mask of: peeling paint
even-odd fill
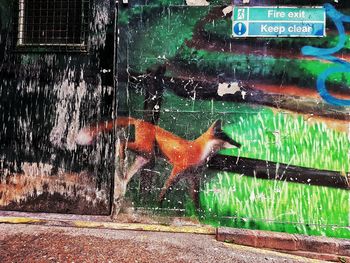
[[[99,3],[94,5],[92,13],[93,13],[94,20],[90,24],[90,28],[93,34],[89,36],[89,43],[91,48],[94,49],[102,48],[105,46],[107,25],[110,23],[111,13],[109,2],[110,1],[100,1]]]
[[[233,11],[233,6],[230,5],[230,6],[225,7],[222,11],[224,15],[225,16]]]
[[[210,3],[205,0],[186,0],[186,4],[189,6],[208,6],[209,4]]]
[[[236,82],[233,82],[229,83],[219,83],[217,92],[220,97],[221,95],[221,97],[227,94],[232,94],[232,95],[236,94],[236,93],[241,91],[241,88],[240,88],[238,83]]]

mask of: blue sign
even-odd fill
[[[245,34],[247,30],[247,26],[243,23],[241,22],[239,22],[235,24],[233,28],[233,30],[236,35],[240,35],[240,36]]]
[[[232,18],[233,22],[232,33],[234,37],[321,37],[325,36],[326,22],[326,15],[324,7],[240,7],[234,7]]]
[[[324,32],[325,26],[323,23],[294,23],[292,22],[288,23],[272,22],[263,22],[265,23],[257,22],[250,22],[249,25],[249,36],[269,36],[267,37],[275,36],[288,36],[293,37],[291,36],[304,37],[309,36],[320,37],[324,36]]]

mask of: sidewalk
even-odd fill
[[[0,211],[0,233],[5,235],[0,237],[0,263],[4,262],[1,255],[5,255],[6,262],[19,262],[23,255],[44,251],[46,254],[31,257],[29,262],[100,262],[99,256],[104,263],[104,257],[108,257],[106,262],[161,262],[190,262],[229,262],[263,262],[267,260],[271,262],[317,262],[309,259],[326,260],[336,262],[350,262],[350,240],[322,237],[291,234],[266,231],[219,227],[217,228],[202,224],[194,218],[164,216],[126,209],[115,221],[108,216],[100,216],[46,213],[30,213],[10,211]],[[81,253],[94,256],[75,260]],[[56,251],[52,251],[52,246],[46,247],[46,241],[51,244],[55,244]],[[152,254],[148,249],[154,247]],[[118,257],[125,254],[125,257]]]
[[[17,224],[1,223],[0,228],[0,262],[121,262],[187,262],[284,262],[321,262],[305,258],[276,252],[230,244],[216,241],[214,235],[200,234],[174,233],[121,230],[85,228]]]

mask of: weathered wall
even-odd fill
[[[326,84],[329,94],[321,98],[316,82],[325,70],[348,60],[349,51],[347,32],[345,44],[331,55],[342,60],[329,62],[319,53],[311,56],[302,53],[303,46],[327,48],[335,46],[340,38],[334,23],[339,21],[328,11],[327,26],[327,38],[279,38],[231,39],[231,4],[211,0],[209,6],[188,6],[192,4],[207,5],[206,1],[153,1],[149,2],[130,2],[128,7],[121,7],[119,11],[118,24],[120,30],[118,56],[118,81],[120,126],[126,120],[135,127],[135,140],[124,145],[122,140],[120,145],[126,149],[127,164],[119,162],[119,172],[124,176],[133,175],[126,195],[137,207],[158,213],[195,215],[202,221],[210,224],[343,237],[349,237],[349,186],[348,181],[350,140],[349,129],[349,76],[345,71],[328,75]],[[208,135],[215,120],[221,120],[224,133],[240,144],[241,148],[223,149],[217,154],[209,154],[227,146],[211,140],[214,133]],[[250,5],[310,5],[310,1],[250,1]],[[332,6],[341,13],[350,15],[350,5],[345,1],[331,2]],[[323,5],[329,1],[313,1],[312,5]],[[140,118],[158,126],[141,123]],[[348,32],[350,23],[342,22]],[[339,98],[337,103],[332,102],[331,97]],[[136,119],[124,119],[120,116],[130,116]],[[118,159],[125,158],[122,150]]]
[[[113,117],[114,87],[112,76],[113,60],[113,26],[114,6],[108,1],[91,1],[89,18],[87,52],[52,52],[34,48],[18,50],[16,46],[17,32],[18,2],[14,1],[1,0],[0,7],[1,20],[0,27],[1,32],[0,45],[0,94],[1,98],[0,111],[0,208],[14,210],[100,214],[109,214],[109,200],[114,151],[112,145],[112,134],[97,141],[98,144],[90,148],[79,148],[75,142],[76,133],[83,124]]]
[[[204,223],[229,226],[341,237],[349,237],[349,156],[350,152],[348,68],[350,4],[345,1],[300,1],[257,0],[243,1],[249,5],[321,5],[329,3],[344,16],[331,11],[327,13],[327,38],[231,39],[231,1],[155,0],[151,1],[130,1],[129,6],[119,6],[117,19],[117,43],[113,42],[113,5],[107,1],[98,1],[94,4],[89,32],[89,52],[85,54],[43,53],[11,53],[12,40],[10,36],[13,7],[7,4],[0,5],[1,21],[0,59],[1,63],[0,147],[1,161],[0,208],[5,209],[83,213],[110,213],[110,192],[114,192],[114,210],[118,212],[124,193],[129,204],[139,211],[158,214],[194,216]],[[324,52],[305,52],[305,45],[326,48],[337,47],[326,56]],[[327,93],[321,92],[317,80],[326,76]],[[105,75],[114,66],[116,81]],[[339,33],[335,24],[345,25],[345,34]],[[115,127],[127,127],[115,137]],[[112,121],[117,108],[117,121]],[[240,0],[235,0],[234,5],[242,4]],[[114,64],[113,53],[118,53]]]

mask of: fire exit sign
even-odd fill
[[[232,18],[233,22],[232,27],[233,37],[321,37],[325,36],[326,22],[326,10],[322,7],[267,7],[234,7]]]

